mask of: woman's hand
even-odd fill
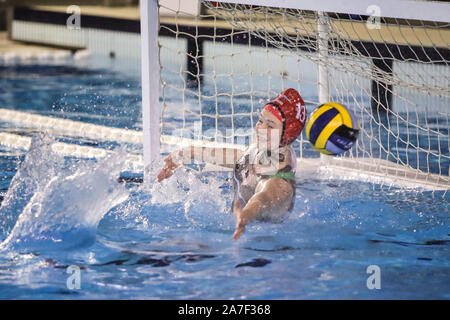
[[[174,171],[180,165],[173,161],[172,156],[170,153],[169,156],[168,156],[164,159],[165,163],[164,167],[162,168],[157,177],[158,181],[159,182],[172,176]]]
[[[246,221],[244,219],[243,214],[243,210],[241,209],[239,200],[236,200],[234,206],[234,212],[236,216],[236,228],[233,236],[233,240],[237,240],[244,233],[246,225]]]

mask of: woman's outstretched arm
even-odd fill
[[[243,153],[243,150],[232,148],[220,148],[202,147],[190,146],[173,152],[166,157],[164,166],[158,175],[158,182],[159,182],[172,176],[174,170],[181,165],[187,164],[194,160],[213,164],[230,168],[234,168],[236,162]]]

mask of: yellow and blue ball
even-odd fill
[[[337,155],[349,150],[353,146],[357,139],[359,131],[359,124],[357,119],[351,110],[349,110],[340,104],[332,102],[328,102],[316,108],[311,115],[306,127],[306,135],[314,149],[324,154],[331,155]]]

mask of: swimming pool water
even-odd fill
[[[197,173],[189,168],[177,170],[175,175],[161,184],[119,184],[117,179],[124,164],[124,151],[118,148],[111,157],[97,161],[58,157],[50,151],[51,142],[62,140],[83,145],[114,148],[117,144],[43,134],[33,134],[33,130],[0,122],[1,130],[33,136],[33,143],[29,152],[0,147],[0,182],[2,206],[0,210],[0,299],[323,299],[450,299],[450,266],[449,193],[399,189],[354,181],[341,181],[306,175],[298,180],[294,210],[283,223],[252,223],[238,242],[232,242],[235,219],[228,212],[232,195],[230,173]],[[0,107],[130,129],[141,129],[139,70],[108,61],[91,65],[29,65],[0,67]],[[381,289],[367,289],[367,268],[372,265],[379,266],[381,273]],[[68,284],[70,265],[80,270],[80,289],[71,289]],[[154,177],[162,163],[160,159],[153,165],[151,173]]]

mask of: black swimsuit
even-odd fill
[[[288,210],[289,213],[292,210],[294,202],[296,186],[295,185],[295,167],[296,161],[295,154],[291,146],[289,148],[291,159],[291,163],[294,166],[288,165],[277,171],[267,174],[261,174],[256,172],[255,167],[258,164],[263,164],[261,161],[270,159],[270,152],[258,152],[255,146],[250,146],[241,158],[237,162],[234,169],[233,179],[234,185],[234,199],[232,208],[234,208],[235,201],[239,199],[241,207],[242,208],[246,205],[249,200],[255,193],[256,187],[260,180],[275,177],[279,177],[290,183],[293,189],[294,193],[291,204]],[[280,162],[284,162],[284,158],[287,153],[279,153]]]

